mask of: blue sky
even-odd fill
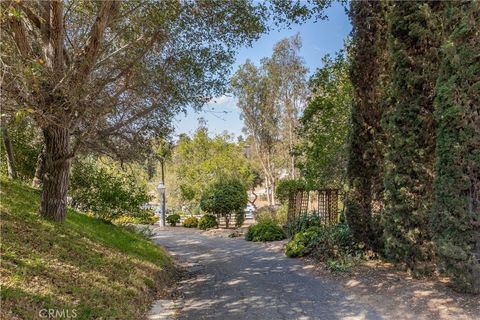
[[[344,9],[340,4],[336,3],[325,12],[328,16],[328,20],[314,23],[313,21],[300,25],[294,25],[289,29],[279,30],[274,30],[269,33],[264,35],[250,47],[241,48],[238,53],[232,69],[233,73],[240,64],[244,63],[248,58],[258,65],[261,58],[270,56],[275,43],[284,38],[293,36],[298,32],[302,39],[303,46],[300,53],[301,53],[311,74],[321,65],[321,58],[326,54],[332,54],[343,48],[345,38],[348,36],[351,30],[351,26]],[[175,135],[182,133],[192,134],[198,126],[198,119],[203,117],[206,121],[210,132],[217,134],[227,131],[236,135],[240,135],[243,125],[240,119],[240,111],[236,106],[236,102],[234,98],[230,96],[222,96],[215,99],[211,102],[200,112],[188,111],[187,115],[181,114],[174,119]]]

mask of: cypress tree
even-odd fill
[[[394,3],[389,15],[390,29],[389,47],[391,66],[391,81],[389,109],[385,113],[385,127],[387,140],[385,182],[385,210],[383,217],[385,248],[386,255],[396,261],[405,262],[408,268],[416,274],[428,273],[433,270],[433,250],[432,236],[429,226],[433,200],[433,187],[435,152],[435,134],[434,105],[435,87],[439,66],[438,50],[442,40],[441,22],[438,15],[443,6],[443,2],[426,2],[405,1]]]
[[[435,116],[437,123],[436,165],[435,190],[435,203],[431,222],[440,264],[445,272],[451,276],[460,290],[476,293],[480,293],[480,54],[480,8],[478,1],[449,3],[447,20],[454,29],[442,49],[444,55],[437,87],[436,107]]]
[[[387,6],[384,1],[352,1],[349,13],[353,27],[352,34],[352,42],[350,47],[351,65],[350,76],[353,87],[353,100],[347,171],[349,191],[346,203],[347,209],[347,221],[356,238],[364,243],[372,249],[380,249],[382,242],[381,238],[382,234],[379,222],[379,218],[383,208],[383,153],[384,141],[381,119],[384,108],[382,104],[384,92],[386,57],[386,36],[387,32],[386,13]]]

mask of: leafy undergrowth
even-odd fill
[[[64,223],[56,223],[43,219],[37,214],[39,203],[39,192],[19,183],[11,182],[1,177],[1,252],[2,256],[0,272],[1,280],[1,304],[0,319],[35,319],[41,317],[40,311],[46,309],[63,310],[71,316],[76,315],[75,319],[138,319],[143,318],[153,299],[172,284],[174,271],[172,260],[164,250],[138,234],[130,232],[125,229],[70,210]]]

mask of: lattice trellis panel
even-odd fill
[[[320,189],[312,192],[301,190],[290,194],[288,206],[288,220],[291,221],[301,214],[305,214],[314,213],[318,214],[323,224],[334,224],[338,222],[338,197],[339,197],[337,189]],[[316,210],[312,210],[309,213],[309,205],[310,199],[314,199],[317,198],[317,206]],[[317,193],[312,195],[312,198],[310,193]]]

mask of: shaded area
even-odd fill
[[[378,319],[382,318],[369,306],[358,302],[332,281],[319,278],[306,269],[302,261],[287,258],[280,253],[271,251],[261,245],[237,239],[212,237],[182,230],[157,230],[154,239],[158,243],[166,247],[177,259],[185,264],[191,276],[180,282],[180,289],[185,297],[180,303],[179,319]]]

